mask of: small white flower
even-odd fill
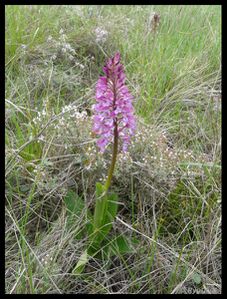
[[[47,42],[49,42],[53,40],[53,39],[51,35],[49,37],[48,35]]]
[[[107,38],[108,34],[109,33],[105,30],[99,27],[97,27],[94,32],[95,32],[96,36],[96,42],[105,42]]]
[[[64,32],[65,31],[61,28],[59,32],[60,35],[61,33],[61,36]]]
[[[90,164],[84,168],[87,168],[85,169],[89,170],[91,168],[91,164]]]
[[[63,42],[65,42],[66,36],[67,35],[63,34],[60,36],[60,40]]]

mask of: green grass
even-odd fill
[[[5,36],[5,57],[6,121],[5,132],[6,156],[6,293],[141,293],[151,294],[184,293],[221,293],[221,66],[221,7],[217,5],[200,6],[196,5],[104,6],[37,6],[7,5],[5,11],[6,15]],[[99,258],[93,258],[80,275],[72,275],[72,270],[89,242],[83,232],[87,224],[89,211],[94,211],[95,183],[104,179],[109,163],[109,152],[102,157],[97,152],[94,138],[90,135],[91,127],[91,106],[94,102],[95,84],[106,60],[118,50],[120,51],[127,78],[127,84],[135,99],[135,106],[138,123],[137,133],[126,157],[126,161],[119,155],[111,189],[119,195],[119,212],[112,229],[106,239],[106,246],[118,235],[126,236],[134,250],[130,253],[110,256],[105,260],[105,248],[100,248]],[[84,200],[84,207],[80,217],[76,217],[69,229],[65,201],[66,194],[70,189]],[[97,41],[95,30],[98,28],[105,30],[107,34],[105,41]],[[156,30],[152,30],[152,12],[160,14],[160,21]],[[88,112],[87,118],[78,118],[75,112]],[[61,51],[67,43],[73,50]]]

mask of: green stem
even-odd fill
[[[104,186],[103,190],[103,194],[98,198],[97,198],[95,207],[94,216],[94,234],[92,237],[92,241],[89,248],[88,247],[88,252],[92,252],[93,248],[97,247],[97,246],[102,238],[102,233],[99,229],[106,223],[104,223],[108,206],[108,201],[107,192],[110,186],[112,177],[113,177],[114,167],[115,167],[118,149],[118,136],[117,123],[115,122],[114,134],[114,138],[113,151],[111,163],[109,168],[107,180]]]
[[[117,125],[115,122],[114,135],[114,140],[113,149],[112,160],[109,168],[107,180],[104,186],[104,191],[101,197],[99,198],[97,198],[96,203],[94,214],[94,224],[96,228],[100,227],[101,224],[105,216],[105,212],[107,207],[107,199],[106,195],[111,183],[111,181],[113,174],[116,161],[117,154],[118,148],[118,136]]]
[[[108,174],[107,180],[104,186],[105,186],[105,193],[107,192],[110,186],[113,174],[116,161],[118,149],[118,136],[117,123],[115,123],[114,134],[114,138],[113,151],[111,164],[109,169]]]

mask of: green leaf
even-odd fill
[[[87,254],[87,250],[85,250],[81,255],[79,258],[79,259],[76,266],[73,270],[72,273],[75,274],[79,274],[84,271],[85,266],[89,260],[89,255]]]
[[[130,245],[129,244],[127,238],[121,235],[120,237],[119,235],[115,241],[115,245],[117,250],[120,254],[131,253],[134,251]]]
[[[93,230],[93,226],[91,218],[87,224],[86,223],[86,228],[88,235],[92,234]]]
[[[30,185],[21,185],[20,188],[21,193],[22,192],[26,192],[30,190],[31,186],[30,188]]]
[[[104,243],[103,245],[103,251],[106,256],[121,255],[129,253],[134,253],[135,251],[133,245],[131,245],[126,236],[121,235],[117,235],[110,243],[104,242],[105,243],[107,243],[105,247]]]
[[[108,202],[107,213],[107,217],[112,220],[116,217],[118,206],[118,195],[114,193],[111,194],[107,196],[109,197],[107,198]]]
[[[94,215],[93,226],[93,232],[90,236],[91,242],[89,250],[89,254],[91,252],[95,252],[99,250],[101,242],[106,236],[108,234],[112,227],[112,222],[113,222],[116,215],[118,206],[117,201],[118,198],[116,194],[105,194],[105,186],[100,183],[96,183],[96,202]]]
[[[94,229],[95,230],[99,229],[102,226],[104,218],[107,202],[107,198],[105,194],[104,196],[105,187],[100,183],[96,183],[96,199],[94,215],[93,221]]]
[[[115,193],[107,195],[107,200],[106,215],[103,222],[103,226],[101,230],[103,235],[103,239],[106,236],[111,229],[112,227],[112,223],[114,220],[116,216],[118,207],[118,203],[117,202],[118,198],[117,194],[113,194]]]
[[[80,217],[81,213],[85,206],[84,201],[74,192],[75,191],[69,190],[65,197],[64,201],[66,206],[67,210],[69,216],[75,216]]]
[[[97,215],[96,213],[96,221],[94,221],[94,233],[92,243],[93,241],[93,248],[97,248],[101,247],[99,246],[103,239],[105,239],[106,235],[108,234],[112,227],[112,224],[116,215],[118,206],[117,199],[118,199],[117,194],[108,194],[110,195],[105,195],[105,198],[102,198],[100,202],[98,200],[96,203],[96,210],[98,207],[100,213]]]
[[[138,246],[136,245],[140,244],[140,240],[135,237],[132,237],[131,241],[134,246]]]
[[[105,186],[98,182],[96,184],[96,199],[97,199],[102,196],[105,190]]]
[[[199,273],[195,272],[192,277],[193,280],[196,284],[200,284],[202,280],[201,277],[201,275]]]
[[[67,225],[68,227],[72,226],[75,222],[76,219],[77,221],[80,217],[81,219],[81,214],[84,208],[85,208],[85,204],[83,199],[77,195],[74,191],[70,190],[69,190],[65,197],[64,201],[66,206],[67,212]],[[87,232],[90,234],[93,230],[92,221],[92,216],[90,211],[88,209],[87,211],[88,221],[86,225]],[[79,239],[82,237],[84,230],[81,231],[81,232],[76,235],[76,238]]]

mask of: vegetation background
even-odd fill
[[[162,294],[173,293],[221,293],[221,287],[221,6],[215,5],[200,6],[181,5],[79,6],[6,5],[5,40],[5,154],[6,164],[5,289],[6,293],[97,293],[101,294],[122,293]],[[127,85],[134,96],[138,128],[127,155],[119,154],[117,167],[112,187],[119,195],[119,211],[112,230],[108,236],[110,242],[117,233],[126,236],[128,241],[125,254],[90,261],[81,275],[73,275],[72,269],[86,245],[87,237],[81,233],[88,220],[89,211],[93,211],[95,198],[95,183],[105,179],[109,162],[109,151],[102,156],[97,150],[94,137],[91,133],[91,106],[94,102],[94,88],[106,59],[119,50],[127,77]],[[73,218],[68,214],[66,202],[70,195],[72,199],[79,198]]]

